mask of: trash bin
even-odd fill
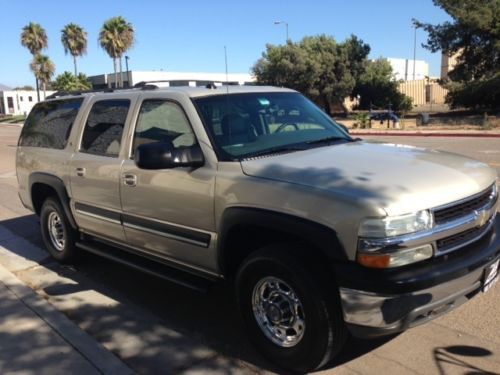
[[[422,125],[424,126],[429,124],[430,120],[430,118],[429,113],[420,113],[419,115],[420,125]]]

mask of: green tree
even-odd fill
[[[80,26],[73,23],[68,23],[61,31],[61,41],[63,45],[65,53],[66,54],[70,53],[73,58],[74,68],[74,75],[77,76],[77,57],[79,57],[86,53],[87,47],[87,34],[84,29]]]
[[[56,90],[65,91],[77,91],[88,90],[92,88],[92,86],[85,75],[81,73],[77,76],[76,76],[66,70],[65,72],[57,76],[51,84],[52,88]]]
[[[106,21],[100,31],[99,40],[101,46],[113,60],[114,65],[115,87],[118,87],[117,70],[117,61],[119,61],[121,86],[123,87],[122,68],[121,60],[126,51],[131,48],[134,43],[134,29],[131,23],[127,22],[123,17],[120,16],[114,17]]]
[[[359,78],[353,91],[353,96],[360,96],[359,109],[369,109],[371,105],[377,108],[386,108],[390,105],[393,110],[405,112],[411,110],[412,106],[411,98],[401,93],[398,88],[398,83],[394,80],[392,67],[386,59],[381,58],[367,62],[366,68]]]
[[[316,68],[304,49],[297,44],[288,41],[287,45],[281,46],[276,46],[269,44],[266,47],[266,51],[261,58],[255,64],[252,69],[253,73],[256,77],[259,84],[265,84],[277,86],[293,88],[299,91],[307,94],[312,87],[312,83],[316,76]]]
[[[267,84],[279,86],[284,86],[295,89],[303,93],[323,107],[327,113],[332,113],[332,105],[337,104],[346,110],[344,106],[344,99],[351,95],[357,79],[363,70],[370,47],[355,36],[351,37],[342,43],[337,43],[334,38],[324,35],[306,37],[296,44],[290,41],[284,46],[267,45],[261,59],[257,61],[252,70],[259,84]]]
[[[44,98],[46,97],[46,93],[47,85],[50,81],[55,72],[55,64],[51,61],[49,57],[45,55],[37,54],[31,62],[30,67],[33,72],[35,76],[42,84],[44,92]]]
[[[451,16],[451,21],[436,25],[414,21],[416,26],[424,29],[428,34],[428,39],[424,47],[434,52],[443,51],[451,55],[458,54],[458,62],[454,69],[449,73],[449,79],[453,82],[447,86],[450,90],[446,100],[454,107],[461,106],[472,108],[500,108],[500,86],[495,84],[499,81],[500,51],[500,0],[433,0],[435,5],[441,8]],[[493,92],[483,92],[493,88]]]
[[[33,59],[35,59],[36,55],[40,54],[43,49],[47,48],[48,44],[48,38],[45,29],[38,23],[31,22],[23,28],[21,34],[20,39],[22,46],[26,47],[33,56]],[[40,100],[39,87],[38,79],[35,74],[36,81],[37,97],[38,102]]]

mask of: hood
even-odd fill
[[[398,215],[435,207],[465,198],[486,189],[496,181],[496,172],[484,163],[455,154],[403,145],[362,142],[355,142],[345,144],[322,147],[302,151],[241,161],[243,172],[250,176],[303,185],[330,191],[343,199],[347,199],[381,208],[389,215]]]

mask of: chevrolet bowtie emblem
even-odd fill
[[[474,211],[475,216],[477,221],[478,221],[478,226],[481,227],[488,221],[488,211],[484,210],[480,210],[482,211]]]

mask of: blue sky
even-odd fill
[[[281,44],[285,39],[285,25],[274,25],[274,21],[283,20],[289,23],[289,37],[296,42],[306,35],[328,34],[341,41],[351,34],[355,34],[371,46],[370,58],[385,57],[413,58],[413,30],[411,26],[411,18],[433,23],[439,23],[449,19],[446,13],[433,5],[432,0],[316,0],[278,0],[227,1],[223,0],[200,1],[96,0],[75,1],[37,0],[1,0],[2,18],[0,22],[0,82],[9,86],[34,85],[34,80],[29,69],[30,54],[19,42],[21,28],[31,21],[39,23],[46,29],[49,40],[49,48],[44,52],[56,63],[56,75],[73,69],[71,56],[65,56],[60,40],[60,31],[66,23],[74,22],[85,28],[88,33],[88,52],[79,62],[79,70],[89,75],[113,71],[112,61],[99,46],[97,39],[99,31],[104,21],[112,16],[121,15],[134,25],[136,32],[136,43],[128,53],[131,70],[150,70],[216,72],[224,72],[224,46],[227,46],[229,72],[246,74],[265,49],[266,43]],[[417,35],[417,59],[423,59],[430,63],[430,75],[439,75],[440,54],[432,54],[420,47],[426,36],[420,29]]]

